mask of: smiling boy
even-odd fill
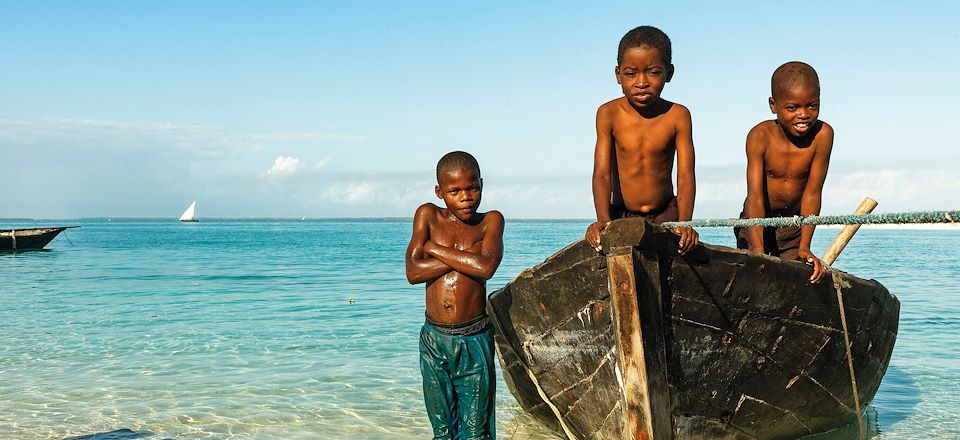
[[[407,280],[412,284],[426,283],[426,318],[420,334],[419,352],[425,402],[435,439],[495,439],[494,421],[495,378],[493,345],[493,331],[490,319],[486,312],[486,281],[493,276],[502,259],[504,219],[498,211],[478,212],[482,191],[482,181],[478,163],[472,155],[456,150],[443,156],[437,164],[435,193],[445,204],[444,209],[427,202],[417,209],[413,223],[413,233],[405,256]]]
[[[822,192],[833,144],[834,132],[830,125],[818,119],[820,108],[820,85],[816,71],[805,63],[793,61],[778,67],[772,76],[769,106],[777,119],[760,122],[749,132],[746,143],[747,165],[747,196],[744,203],[743,218],[779,217],[816,215],[820,213]],[[810,281],[815,284],[823,277],[825,270],[820,260],[809,250],[815,226],[772,228],[752,227],[735,229],[739,248],[789,259],[802,260],[814,266]]]
[[[654,26],[640,26],[628,32],[620,41],[615,77],[625,96],[603,104],[597,111],[597,136],[592,184],[597,221],[588,227],[584,238],[600,252],[600,234],[614,218],[640,217],[657,224],[667,221],[686,221],[692,219],[696,189],[691,115],[685,106],[662,99],[660,95],[665,85],[673,77],[674,67],[671,63],[671,44],[668,36]],[[674,229],[679,236],[680,253],[685,253],[698,245],[698,234],[691,227]],[[677,192],[675,196],[672,178],[674,155],[677,161]]]

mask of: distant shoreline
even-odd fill
[[[203,217],[198,220],[202,222],[207,221],[211,222],[222,221],[273,221],[296,222],[325,221],[412,221],[412,217],[337,217],[315,218],[259,218]],[[76,221],[138,221],[177,222],[177,218],[137,217],[81,217],[79,218],[0,218],[0,222],[42,222],[51,221],[55,222]],[[560,218],[508,218],[507,221],[534,222],[550,221],[555,222],[592,222],[592,219]]]
[[[256,218],[207,217],[199,219],[200,223],[207,222],[343,222],[381,222],[412,221],[412,217],[338,217],[316,218]],[[159,222],[170,223],[177,222],[177,218],[141,217],[82,217],[78,218],[0,218],[0,226],[7,223],[54,223],[77,222]],[[935,230],[960,231],[960,224],[944,224],[864,224],[861,228],[880,230]],[[591,223],[594,219],[560,218],[508,218],[507,222],[526,222]],[[840,229],[843,225],[818,225],[819,229]],[[720,229],[728,227],[710,227],[698,229]]]
[[[898,229],[921,230],[955,230],[960,231],[960,223],[955,224],[939,223],[937,224],[865,224],[860,227],[866,229],[887,230]],[[817,228],[840,229],[843,225],[822,225]]]

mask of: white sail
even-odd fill
[[[180,217],[179,220],[186,222],[193,222],[197,221],[195,215],[196,201],[193,201]]]

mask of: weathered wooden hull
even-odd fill
[[[874,396],[888,365],[898,329],[899,301],[879,283],[832,270],[819,285],[809,284],[809,265],[708,244],[681,258],[677,254],[674,234],[636,219],[613,222],[604,237],[604,250],[625,249],[633,265],[648,368],[666,379],[661,393],[650,387],[650,399],[660,398],[669,433],[662,430],[652,438],[704,439],[787,439],[828,430],[855,421],[855,407],[838,305],[837,288],[842,292],[860,401],[864,407]],[[629,400],[624,394],[623,355],[612,299],[613,274],[608,272],[608,259],[580,240],[516,277],[511,283],[491,294],[488,308],[497,328],[496,345],[507,385],[522,407],[542,424],[567,437],[582,439],[619,439],[630,437]]]
[[[69,227],[52,227],[50,228],[16,229],[0,230],[0,251],[11,251],[38,250],[43,248],[61,232]]]

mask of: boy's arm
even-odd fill
[[[442,246],[430,241],[423,247],[425,252],[456,271],[472,277],[487,280],[492,278],[502,259],[504,220],[502,214],[496,211],[489,211],[484,219],[486,223],[483,240],[481,240],[479,252],[468,250],[458,250],[450,247]]]
[[[416,284],[431,281],[444,275],[453,269],[439,260],[424,254],[424,246],[429,240],[429,218],[436,208],[429,204],[424,204],[417,209],[413,222],[413,232],[405,256],[406,274],[409,284]]]
[[[592,178],[592,189],[597,221],[590,225],[586,231],[585,238],[597,251],[601,251],[600,240],[600,234],[611,221],[609,212],[611,196],[611,173],[610,164],[613,144],[612,127],[612,119],[605,105],[598,108],[596,123],[597,138],[595,148],[593,173]]]
[[[764,190],[765,186],[764,155],[765,143],[756,127],[747,136],[746,145],[747,167],[746,175],[747,181],[747,197],[744,206],[744,218],[762,218],[766,216],[764,199],[766,195]],[[761,226],[747,227],[747,233],[749,244],[749,250],[759,253],[764,253],[763,230]]]
[[[682,106],[677,106],[682,110],[678,116],[678,121],[675,141],[677,158],[677,193],[678,221],[688,221],[692,219],[694,207],[696,191],[695,164],[695,155],[692,137],[692,122],[689,110]],[[692,227],[674,228],[674,231],[680,235],[679,245],[681,255],[697,247],[699,241],[697,232]]]
[[[822,190],[828,170],[830,156],[832,152],[834,134],[832,128],[824,122],[820,135],[824,138],[815,152],[802,197],[800,207],[800,216],[819,215],[822,201]],[[810,279],[813,284],[821,279],[825,272],[821,262],[810,250],[810,246],[814,232],[816,226],[802,226],[801,231],[801,237],[798,258],[814,265],[814,271]]]

